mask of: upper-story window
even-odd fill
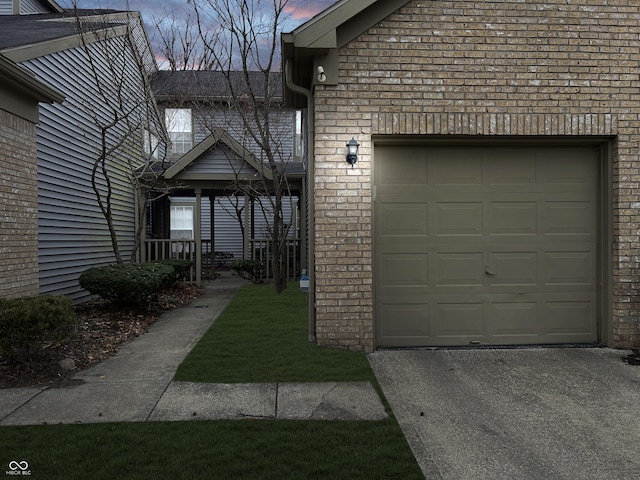
[[[303,119],[301,110],[296,110],[294,117],[294,140],[293,145],[294,153],[293,151],[294,157],[298,158],[302,157],[303,153]]]
[[[156,159],[160,156],[158,154],[159,144],[159,140],[157,136],[149,131],[145,129],[144,132],[144,153],[147,159]]]
[[[171,143],[171,147],[170,151],[175,154],[183,154],[188,152],[193,147],[193,133],[192,126],[191,109],[165,109],[165,120]]]

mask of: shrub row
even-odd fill
[[[264,266],[262,262],[255,260],[243,260],[237,259],[232,262],[231,267],[238,275],[245,279],[249,280],[255,284],[261,284],[265,282],[264,273]]]
[[[83,272],[79,279],[80,286],[91,293],[117,305],[147,305],[163,289],[171,286],[187,275],[193,263],[185,260],[167,260],[138,264],[117,264],[91,268]]]
[[[75,329],[76,319],[71,300],[63,296],[42,295],[44,296],[26,297],[14,299],[0,299],[0,355],[10,357],[20,355],[29,355],[41,350],[45,341],[59,341],[68,337]]]

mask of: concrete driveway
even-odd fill
[[[620,359],[631,352],[609,349],[532,348],[528,349],[424,350],[382,350],[369,355],[369,361],[427,479],[473,479],[551,479],[583,480],[590,479],[640,479],[640,366],[627,365]]]

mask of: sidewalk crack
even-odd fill
[[[11,417],[13,415],[17,412],[21,410],[27,405],[32,402],[35,398],[39,396],[45,391],[49,389],[51,387],[46,387],[38,390],[41,390],[26,401],[22,403],[19,405],[6,415],[4,417],[0,418],[0,424]]]
[[[321,397],[320,401],[312,411],[310,417],[310,418],[314,418],[315,415],[319,409],[325,405],[325,401],[328,396],[335,390],[336,390],[338,386],[338,382],[335,382],[333,386],[326,392]]]

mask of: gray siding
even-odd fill
[[[36,76],[64,93],[67,98],[62,105],[41,105],[41,121],[37,135],[38,158],[39,246],[40,293],[66,294],[77,300],[87,295],[77,284],[80,273],[91,266],[112,263],[114,259],[106,221],[99,209],[91,184],[91,170],[93,162],[100,151],[98,129],[90,112],[98,113],[104,119],[109,118],[107,105],[102,101],[87,64],[86,51],[76,48],[32,60],[24,63]],[[113,186],[113,216],[123,257],[127,261],[134,243],[134,198],[132,186],[127,176],[127,161],[140,162],[141,142],[140,132],[129,131],[126,125],[120,124],[111,137],[112,143],[127,133],[132,143],[119,150],[118,159],[108,164]],[[129,89],[130,103],[142,98],[140,71],[136,66],[134,57],[124,38],[109,40],[112,52],[116,52],[120,60],[127,62],[125,83]],[[113,88],[113,80],[106,66],[114,63],[114,58],[97,46],[92,46],[91,53],[100,69],[99,76],[104,88]],[[100,185],[104,193],[105,182],[101,179]]]
[[[214,203],[215,239],[215,251],[224,252],[231,252],[234,256],[234,258],[239,259],[243,258],[242,244],[243,240],[239,223],[234,212],[235,207],[231,203],[231,199],[224,197],[217,197]],[[244,204],[244,198],[237,198],[241,208]]]
[[[45,8],[41,2],[37,0],[20,0],[20,14],[31,14],[50,13],[49,9]]]
[[[13,13],[13,0],[0,0],[0,15],[12,15]]]
[[[183,170],[183,172],[178,178],[192,174],[209,174],[213,175],[230,173],[239,174],[250,174],[256,171],[247,164],[239,160],[236,153],[224,145],[217,145],[210,149],[202,155],[193,163]]]
[[[235,110],[224,109],[222,105],[218,108],[203,109],[194,111],[194,140],[196,144],[203,140],[216,128],[224,128],[228,134],[259,159],[266,162],[263,153],[244,126],[240,116]],[[287,109],[274,109],[269,117],[272,140],[271,145],[276,151],[276,159],[283,162],[292,161],[293,143],[293,128],[295,111]]]

